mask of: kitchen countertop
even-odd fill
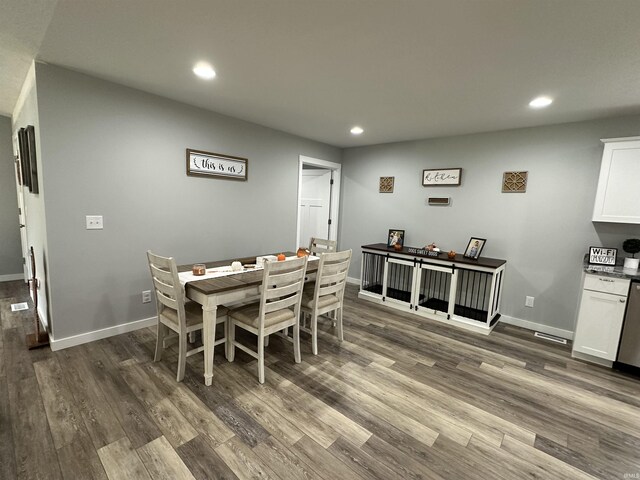
[[[622,263],[614,266],[594,265],[590,265],[588,262],[588,253],[583,260],[583,269],[586,273],[633,280],[640,281],[640,270],[634,270],[624,269]]]

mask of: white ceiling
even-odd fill
[[[558,123],[640,112],[640,0],[27,0],[0,0],[0,113],[10,116],[31,57],[242,119],[342,147]],[[219,76],[210,83],[196,78],[190,70],[199,59],[212,62]],[[544,110],[531,110],[527,103],[540,93],[555,97],[554,105]],[[366,130],[359,138],[349,135],[349,128],[357,123]]]

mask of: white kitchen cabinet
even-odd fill
[[[640,196],[637,191],[640,180],[640,137],[628,137],[630,138],[603,139],[604,148],[592,221],[640,224]]]
[[[609,361],[615,360],[618,348],[620,335],[623,322],[630,280],[626,279],[586,274],[584,281],[573,346],[573,353],[577,352]]]

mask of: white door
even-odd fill
[[[340,164],[304,156],[300,156],[299,167],[298,210],[298,222],[296,248],[302,246],[307,247],[311,237],[323,238],[337,241],[337,237],[341,168]]]
[[[14,170],[17,172],[15,177],[16,185],[18,209],[22,257],[24,279],[26,283],[30,277],[29,266],[29,262],[25,261],[29,258],[28,241],[26,224],[26,211],[24,203],[23,182],[19,181],[18,175],[21,175],[21,160],[17,141],[17,136],[14,136],[13,143],[14,157],[18,163],[18,168]]]
[[[329,239],[329,229],[331,193],[332,185],[331,183],[332,171],[324,169],[313,169],[303,168],[302,179],[302,190],[300,203],[301,241],[304,245],[308,244],[308,240],[312,237]]]

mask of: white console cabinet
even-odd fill
[[[499,310],[506,264],[505,260],[481,257],[477,260],[468,259],[459,254],[450,259],[445,252],[433,257],[423,250],[407,247],[398,252],[384,244],[363,245],[361,280],[359,298],[386,305],[390,307],[485,334],[489,334],[500,318]]]
[[[628,137],[630,138],[603,139],[604,149],[592,221],[640,224],[640,196],[638,187],[640,176],[640,137]]]
[[[597,360],[598,358],[611,363],[616,357],[624,316],[630,281],[626,279],[599,275],[585,274],[573,345],[573,356],[609,365],[611,364]]]

